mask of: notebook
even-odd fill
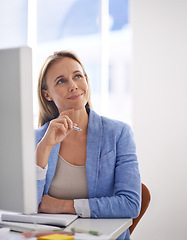
[[[19,222],[0,221],[0,230],[3,229],[9,229],[13,231],[20,232],[25,232],[42,231],[56,231],[63,230],[59,227],[46,225],[40,224],[25,223]],[[2,238],[0,238],[0,239],[4,239]]]
[[[7,213],[9,214],[2,214],[1,217],[1,221],[19,222],[26,223],[42,224],[47,225],[57,226],[62,227],[66,227],[76,219],[78,218],[78,215],[68,214],[51,214],[39,213],[27,215],[23,214],[11,214]]]

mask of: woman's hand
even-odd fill
[[[46,146],[47,147],[51,148],[55,145],[63,141],[66,137],[73,129],[73,125],[75,125],[72,121],[68,116],[70,114],[75,110],[73,109],[71,109],[61,113],[58,118],[54,119],[50,122],[49,126],[42,140],[42,141]]]
[[[72,121],[68,116],[70,114],[75,110],[73,109],[71,109],[61,113],[58,118],[52,120],[49,125],[47,130],[44,136],[40,142],[37,147],[36,154],[36,161],[37,165],[43,168],[47,165],[48,161],[49,155],[53,146],[63,141],[69,133],[73,130],[73,126],[76,125]]]
[[[43,213],[47,213],[56,214],[63,213],[76,214],[74,207],[74,202],[73,200],[69,200],[57,199],[48,195],[43,195],[41,202],[39,206],[38,212]]]

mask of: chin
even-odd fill
[[[76,111],[77,111],[85,109],[86,104],[80,104],[76,106],[72,106],[72,108]]]

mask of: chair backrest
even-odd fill
[[[148,207],[151,199],[151,195],[149,190],[142,182],[142,197],[141,208],[139,216],[137,218],[133,219],[133,223],[129,228],[130,233],[131,235],[133,231],[136,226],[144,214]]]

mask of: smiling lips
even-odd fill
[[[73,95],[69,97],[67,98],[71,100],[76,100],[80,98],[83,94],[83,93],[79,94]]]

